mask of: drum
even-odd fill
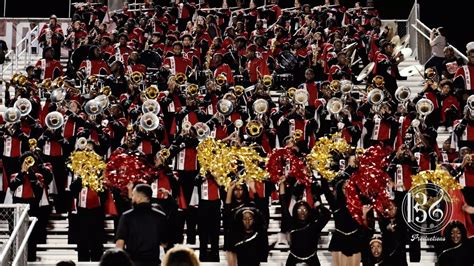
[[[298,62],[298,61],[295,55],[292,54],[291,51],[285,50],[287,51],[283,51],[277,58],[278,63],[280,64],[281,69],[285,72],[290,72],[297,66]]]

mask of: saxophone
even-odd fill
[[[318,59],[318,57],[319,53],[317,44],[313,44],[311,45],[312,53],[312,66],[317,65]]]
[[[206,69],[210,69],[212,57],[214,53],[214,47],[212,44],[211,46],[207,52],[206,56],[206,60],[204,68]]]

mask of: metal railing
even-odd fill
[[[32,57],[32,48],[31,44],[39,38],[39,34],[35,34],[35,38],[31,39],[32,32],[37,32],[39,25],[28,31],[25,36],[20,41],[15,44],[15,50],[10,50],[7,54],[11,60],[9,64],[5,65],[4,66],[1,74],[2,78],[5,73],[10,70],[12,76],[14,71],[18,71],[20,59],[23,55],[25,64],[30,64]]]
[[[27,249],[25,244],[22,248],[23,242],[27,242],[28,232],[32,230],[29,226],[29,217],[28,215],[29,205],[25,204],[0,204],[0,215],[1,233],[2,237],[8,237],[7,242],[0,246],[1,253],[0,254],[0,266],[12,265],[11,263],[16,259],[16,265],[27,266]],[[34,226],[33,222],[32,226]]]

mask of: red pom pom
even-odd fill
[[[276,148],[269,154],[269,158],[266,167],[267,171],[270,175],[270,180],[274,183],[278,183],[281,176],[287,175],[293,177],[301,184],[308,185],[312,183],[312,177],[310,173],[308,173],[307,168],[304,162],[300,159],[288,148]],[[287,174],[285,168],[289,169]]]

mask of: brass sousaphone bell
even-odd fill
[[[19,122],[21,117],[21,113],[19,109],[15,107],[9,107],[11,108],[7,108],[4,114],[4,120],[9,123],[14,123]]]
[[[226,99],[222,99],[218,101],[217,106],[217,111],[223,115],[225,116],[230,115],[233,111],[233,105],[231,101]]]
[[[307,90],[305,89],[297,89],[294,94],[294,95],[293,99],[295,103],[301,105],[305,105],[308,103],[309,95]]]
[[[15,101],[14,106],[15,107],[19,110],[22,117],[25,116],[26,116],[30,113],[32,109],[32,105],[30,101],[28,99],[24,98],[20,98]]]
[[[152,131],[158,128],[159,124],[159,119],[157,115],[151,112],[149,112],[144,114],[143,114],[140,119],[140,126],[146,131]]]

